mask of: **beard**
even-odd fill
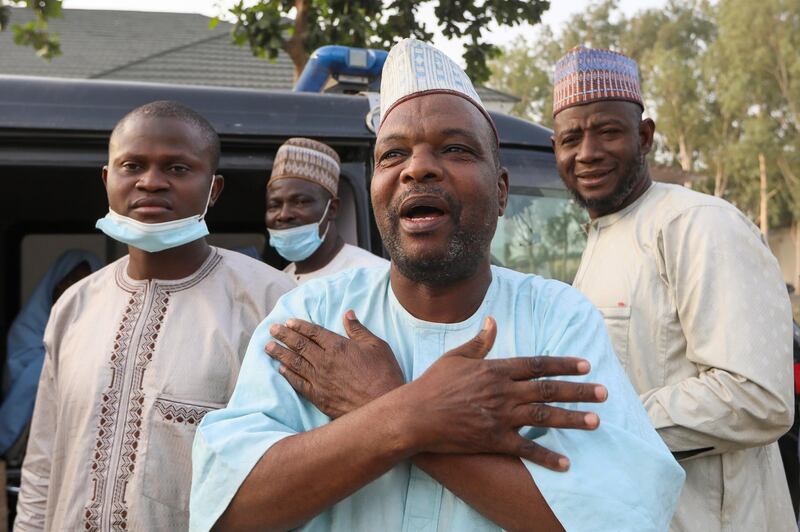
[[[622,176],[612,191],[608,196],[600,198],[586,198],[580,195],[576,188],[568,188],[571,195],[576,202],[585,209],[590,209],[599,213],[608,213],[615,212],[631,194],[634,189],[644,177],[646,172],[646,160],[643,154],[639,148],[636,154],[622,169]]]
[[[384,244],[394,264],[402,274],[412,281],[430,286],[442,286],[467,278],[475,273],[487,257],[490,243],[496,229],[496,216],[492,217],[492,209],[481,208],[479,212],[486,214],[479,219],[471,217],[470,224],[466,225],[462,219],[463,206],[450,194],[436,185],[417,185],[403,193],[389,205],[384,216],[377,223]],[[439,249],[428,253],[411,256],[401,243],[400,230],[400,205],[410,194],[436,194],[446,201],[455,226],[444,249]]]

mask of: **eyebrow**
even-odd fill
[[[595,129],[610,125],[625,126],[626,124],[624,120],[614,116],[603,116],[596,119],[591,119],[586,129]],[[571,126],[560,131],[555,135],[559,137],[568,134],[580,133],[584,128],[580,126]]]
[[[561,130],[556,133],[556,136],[559,137],[572,134],[580,133],[581,129],[580,127],[572,127],[565,129]]]
[[[472,131],[460,128],[447,128],[443,130],[442,129],[441,134],[445,136],[462,136],[477,142],[478,140]]]
[[[466,139],[477,146],[482,146],[480,139],[470,130],[459,128],[450,127],[441,130],[438,134],[445,137],[462,137]],[[407,141],[410,136],[402,133],[395,133],[385,136],[376,142],[375,149],[377,150],[384,145],[397,141]]]
[[[400,140],[405,140],[408,136],[400,133],[394,133],[381,138],[377,140],[376,145],[387,143]]]

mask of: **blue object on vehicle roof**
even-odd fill
[[[327,45],[319,48],[313,52],[294,88],[294,92],[321,92],[329,76],[357,76],[366,77],[372,80],[380,76],[388,52],[381,50],[349,47],[338,45]]]

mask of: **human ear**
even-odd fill
[[[639,123],[639,140],[642,153],[646,155],[651,151],[654,139],[655,123],[652,119],[646,118]]]
[[[214,206],[218,200],[224,188],[224,176],[220,174],[217,174],[212,177],[214,180],[212,184],[212,188],[211,197],[209,202],[209,206]]]
[[[340,205],[340,198],[336,197],[331,198],[330,203],[328,210],[327,219],[330,221],[336,220],[338,217],[338,209]]]
[[[501,167],[498,177],[498,202],[499,206],[498,217],[503,216],[508,203],[509,179],[508,170],[504,167]]]

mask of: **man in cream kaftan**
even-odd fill
[[[215,248],[195,274],[175,281],[133,280],[126,274],[127,256],[101,270],[69,289],[55,306],[45,334],[46,355],[23,474],[16,530],[179,530],[187,527],[192,443],[196,428],[205,413],[225,406],[233,390],[250,335],[264,315],[270,311],[279,297],[293,286],[290,279],[261,263],[235,252]]]

